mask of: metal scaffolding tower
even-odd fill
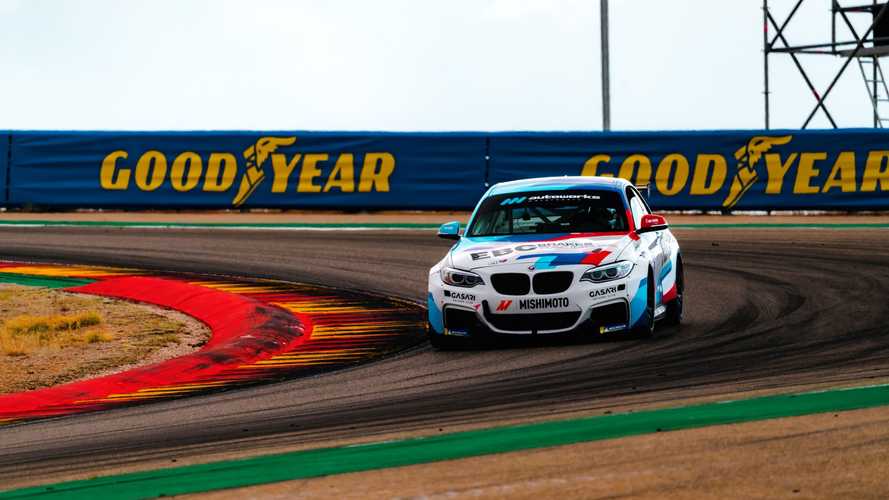
[[[847,68],[855,60],[858,64],[872,108],[874,128],[880,128],[889,123],[889,90],[880,65],[880,58],[889,55],[889,1],[881,2],[874,0],[868,4],[844,5],[838,0],[831,0],[831,42],[802,45],[791,45],[784,33],[805,0],[798,0],[785,19],[779,24],[769,9],[768,0],[763,0],[764,102],[765,129],[770,128],[769,54],[788,54],[817,102],[805,120],[801,128],[805,129],[820,109],[833,127],[838,126],[825,103],[826,99]],[[815,87],[798,56],[804,54],[830,55],[842,58],[843,62],[830,83],[822,93]],[[870,16],[870,25],[860,36],[849,15],[865,14]],[[851,39],[838,41],[838,21],[842,22],[839,29],[849,32]],[[775,30],[775,35],[770,37],[771,29]]]

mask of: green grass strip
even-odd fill
[[[327,448],[110,476],[9,491],[0,495],[0,499],[57,498],[93,500],[149,498],[241,487],[275,482],[457,459],[499,453],[503,453],[708,426],[867,408],[889,405],[889,384],[788,395],[781,395],[673,408],[487,429],[345,447]]]
[[[164,222],[90,221],[18,220],[0,220],[0,226],[27,227],[88,227],[190,229],[294,229],[352,230],[365,229],[416,229],[431,230],[438,229],[441,224],[425,223],[249,223],[227,222],[214,223]],[[808,228],[845,229],[889,228],[889,223],[764,223],[709,223],[675,224],[670,227],[684,229],[736,229],[741,228],[804,229]]]
[[[92,283],[96,280],[87,279],[73,278],[52,277],[28,275],[12,273],[4,273],[0,272],[0,283],[10,283],[25,286],[50,288],[54,289],[74,287]]]

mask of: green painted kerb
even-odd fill
[[[884,385],[789,395],[783,395],[682,407],[472,431],[355,446],[319,449],[105,477],[16,490],[0,493],[0,499],[57,498],[93,500],[102,499],[133,499],[202,492],[290,480],[465,458],[483,455],[533,449],[699,427],[867,408],[889,405],[889,386]]]
[[[68,278],[39,276],[0,272],[0,283],[11,283],[26,286],[52,288],[54,289],[81,286],[92,283],[96,280],[86,279]]]

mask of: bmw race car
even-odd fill
[[[527,335],[566,333],[587,335],[614,334],[653,335],[656,323],[678,325],[683,311],[683,264],[679,247],[663,216],[653,214],[638,189],[624,179],[605,177],[550,177],[507,182],[493,185],[479,201],[462,235],[458,221],[441,225],[438,236],[457,241],[444,258],[430,270],[428,285],[428,328],[430,341],[437,347],[504,334]]]

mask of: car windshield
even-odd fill
[[[468,232],[468,236],[483,236],[525,234],[540,234],[588,232],[624,232],[628,230],[624,204],[618,192],[610,191],[571,190],[565,191],[531,192],[491,196],[483,201]]]

